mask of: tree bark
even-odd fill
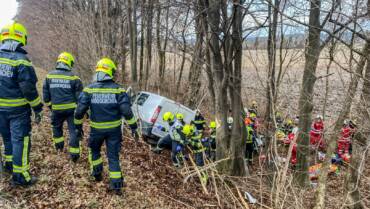
[[[308,181],[308,161],[307,157],[309,156],[309,134],[311,123],[312,114],[313,106],[313,95],[314,87],[316,80],[316,70],[319,57],[320,53],[320,34],[321,30],[320,21],[320,16],[321,0],[312,0],[310,4],[309,26],[308,33],[308,42],[305,51],[305,64],[303,76],[303,81],[299,101],[299,114],[300,118],[299,125],[299,137],[297,149],[297,171],[295,174],[295,179],[297,183],[301,186],[307,186],[309,182]]]
[[[179,91],[181,84],[182,77],[186,59],[187,46],[186,35],[186,27],[184,27],[181,33],[183,47],[182,48],[182,58],[180,67],[179,74],[176,84],[176,100],[179,93]],[[189,7],[186,14],[184,26],[187,26],[188,22],[189,12],[190,14],[190,9]]]
[[[230,27],[233,31],[230,40],[229,50],[221,47],[219,38],[222,31],[230,36],[230,31],[223,29],[228,28],[223,21],[221,25],[220,11],[226,12],[226,1],[220,0],[210,0],[208,10],[208,23],[210,31],[209,44],[212,72],[214,76],[214,87],[216,106],[216,112],[215,114],[217,126],[217,132],[216,141],[217,145],[216,156],[217,160],[221,160],[217,166],[219,172],[229,175],[236,176],[243,176],[247,174],[244,159],[244,141],[242,137],[242,121],[240,115],[242,109],[241,94],[241,77],[242,55],[242,23],[243,17],[241,13],[243,1],[237,0],[234,1],[232,19]],[[234,119],[231,132],[228,129],[227,121],[228,105],[228,88],[231,87],[231,96],[232,104],[232,115]],[[227,57],[231,57],[234,59],[223,63],[222,52]],[[230,83],[230,77],[233,77],[233,84]],[[220,42],[225,46],[225,42]],[[231,55],[226,53],[233,53]]]
[[[278,14],[279,10],[280,2],[279,0],[275,0],[273,5],[269,5],[269,23],[270,21],[269,28],[268,41],[267,45],[268,59],[268,69],[267,92],[267,98],[268,102],[266,104],[266,111],[265,120],[268,124],[271,123],[272,118],[274,113],[273,112],[273,106],[275,106],[276,101],[277,97],[276,92],[276,86],[275,82],[276,78],[275,74],[276,70],[276,37],[278,18]]]
[[[130,54],[131,74],[131,79],[133,83],[134,87],[138,81],[137,76],[137,30],[136,11],[136,0],[126,0],[127,4],[128,21],[130,38],[129,40],[130,42]]]
[[[149,75],[152,63],[152,42],[153,36],[152,32],[153,24],[153,1],[155,0],[148,0],[146,6],[147,4],[147,8],[146,15],[147,13],[146,24],[146,42],[145,46],[146,50],[146,56],[145,73],[145,77],[144,84],[145,82],[144,89],[147,90],[148,90]]]
[[[195,18],[196,41],[192,58],[189,75],[188,77],[189,89],[187,93],[188,97],[186,103],[189,107],[194,108],[197,106],[198,99],[200,91],[201,84],[200,79],[203,66],[204,62],[204,52],[203,48],[205,35],[204,26],[204,20],[206,17],[205,9],[204,0],[196,0],[196,5],[194,10]]]
[[[220,24],[220,14],[221,0],[209,0],[208,17],[208,21],[210,28],[210,39],[209,44],[211,55],[212,70],[214,77],[215,85],[214,85],[216,101],[216,107],[215,120],[217,124],[216,141],[217,144],[216,157],[218,160],[222,160],[218,165],[218,170],[224,173],[228,172],[228,160],[223,159],[230,157],[229,148],[229,140],[227,122],[227,78],[225,78],[222,60],[221,49],[219,41],[219,37],[221,33]]]
[[[166,51],[168,39],[168,33],[169,13],[169,6],[167,6],[165,19],[166,21],[165,30],[165,34],[163,38],[161,35],[161,29],[162,31],[161,24],[161,14],[162,10],[158,0],[157,11],[157,24],[156,29],[157,43],[157,48],[159,60],[159,64],[158,68],[159,78],[157,84],[157,86],[159,90],[159,92],[163,92],[164,83],[166,59]],[[164,42],[162,45],[162,38]]]
[[[244,159],[245,145],[245,141],[242,137],[242,127],[244,127],[243,122],[244,121],[241,116],[242,107],[241,94],[241,85],[242,75],[241,71],[242,65],[242,23],[243,19],[241,6],[245,0],[234,0],[234,17],[232,23],[232,46],[234,53],[234,64],[233,75],[234,81],[232,85],[233,87],[233,93],[232,97],[233,101],[233,109],[232,107],[234,121],[232,131],[230,143],[232,156],[231,163],[231,169],[230,174],[238,176],[245,176],[247,173]]]
[[[326,181],[327,183],[328,172],[323,171],[328,171],[331,163],[331,159],[330,158],[331,154],[335,152],[335,149],[337,144],[337,140],[340,136],[340,132],[343,122],[348,116],[350,112],[351,108],[357,89],[360,78],[361,80],[362,73],[366,63],[367,58],[364,55],[360,60],[357,66],[353,77],[351,81],[341,110],[337,120],[334,127],[333,134],[328,136],[328,146],[326,154],[327,157],[322,166],[322,172],[320,173],[319,180],[318,188],[316,192],[316,200],[315,209],[324,209],[325,207]],[[369,54],[370,51],[369,44],[367,42],[362,51],[364,54]],[[358,167],[358,159],[352,159],[353,163]],[[353,190],[352,194],[355,194],[357,197],[357,193]],[[354,155],[356,155],[356,151],[353,151]],[[357,189],[354,186],[353,189]]]
[[[365,71],[364,80],[361,96],[361,101],[359,104],[358,109],[362,116],[358,122],[359,128],[355,138],[352,143],[353,147],[352,153],[353,153],[350,164],[350,172],[347,176],[346,181],[346,190],[348,194],[349,198],[349,208],[354,209],[361,209],[365,208],[358,188],[360,179],[364,169],[364,163],[368,162],[366,161],[368,154],[368,149],[370,146],[370,88],[370,55],[369,53],[370,49],[367,50],[369,51],[365,54],[367,59],[367,66]],[[368,47],[370,48],[369,43],[367,43]]]
[[[141,89],[144,84],[144,71],[143,73],[144,67],[144,51],[145,45],[144,47],[145,40],[146,16],[145,17],[146,9],[145,10],[146,6],[145,7],[146,0],[142,0],[141,7],[141,27],[140,46],[140,56],[139,75],[139,88]]]

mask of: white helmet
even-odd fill
[[[317,119],[323,120],[323,116],[321,115],[317,115],[316,118]]]
[[[345,119],[343,123],[343,125],[347,125],[351,122],[347,119]]]
[[[227,119],[227,123],[232,124],[233,122],[233,117],[228,117]]]

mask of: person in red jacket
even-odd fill
[[[351,153],[351,148],[352,138],[355,133],[356,129],[356,126],[354,122],[349,120],[345,120],[341,132],[341,136],[338,140],[338,146],[337,151],[339,156],[343,159],[345,155],[350,155]]]
[[[290,161],[293,166],[296,165],[297,161],[297,145],[295,142],[292,149],[291,157]]]
[[[319,147],[320,148],[324,148],[324,142],[323,137],[324,125],[323,118],[321,115],[317,115],[312,125],[310,133],[310,142],[311,146],[315,147],[315,148]]]

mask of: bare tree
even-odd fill
[[[301,90],[299,102],[299,114],[300,118],[299,125],[299,129],[300,129],[297,153],[298,161],[297,165],[298,171],[296,174],[296,179],[299,184],[303,186],[308,185],[308,163],[307,156],[309,156],[309,132],[311,124],[311,120],[313,107],[313,91],[316,80],[316,70],[319,57],[320,53],[320,38],[321,26],[320,22],[321,4],[321,0],[312,0],[310,3],[310,11],[309,22],[308,37],[307,44],[305,52],[305,64]]]
[[[138,48],[137,39],[137,6],[136,8],[137,3],[136,0],[127,0],[127,7],[128,19],[130,38],[130,55],[131,73],[131,77],[133,84],[137,83],[138,79],[137,70],[137,52]]]

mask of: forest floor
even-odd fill
[[[78,163],[71,163],[66,146],[63,153],[56,153],[52,140],[49,111],[45,109],[43,121],[40,125],[33,124],[32,139],[32,146],[30,158],[31,173],[38,177],[39,181],[34,186],[27,188],[13,188],[9,183],[10,175],[5,175],[0,181],[0,208],[164,208],[197,208],[217,205],[216,199],[203,195],[200,185],[192,181],[183,184],[184,177],[172,167],[169,151],[165,151],[162,155],[153,154],[150,150],[150,146],[144,142],[135,142],[132,138],[124,137],[121,152],[121,166],[127,185],[122,196],[115,195],[108,191],[107,160],[105,156],[105,149],[102,149],[105,175],[102,182],[97,183],[90,177],[88,160],[87,139],[89,130],[88,125],[84,127],[86,133],[82,145],[82,155]],[[39,89],[47,72],[38,69]]]
[[[153,154],[150,150],[150,146],[143,142],[135,143],[130,137],[124,137],[121,154],[121,165],[127,184],[123,196],[116,196],[108,191],[107,162],[103,153],[105,174],[103,182],[95,183],[89,173],[89,166],[87,158],[87,146],[88,126],[84,126],[86,134],[83,141],[82,157],[77,164],[71,162],[66,151],[58,154],[52,145],[50,120],[46,109],[43,123],[39,125],[33,124],[31,159],[31,172],[39,178],[39,183],[29,188],[12,188],[9,183],[10,175],[0,180],[0,208],[136,208],[240,208],[237,206],[231,207],[232,204],[219,205],[214,193],[207,195],[203,194],[200,184],[194,178],[184,183],[184,177],[172,167],[168,150],[160,155]],[[264,200],[250,208],[270,208],[270,190],[266,181],[261,179],[261,172],[258,166],[258,158],[256,158],[249,177],[244,179],[238,179],[240,192],[248,191],[259,200]],[[342,208],[345,197],[344,188],[345,182],[346,166],[342,166],[338,176],[330,176],[328,184],[327,208],[331,209]],[[314,187],[300,191],[299,197],[305,197],[295,204],[293,198],[288,198],[289,204],[284,208],[295,208],[299,205],[303,208],[312,208],[314,200]],[[359,186],[366,207],[370,207],[370,165],[366,164],[362,179]],[[39,80],[42,81],[45,76],[45,71],[39,71]],[[262,194],[260,198],[259,191]],[[218,195],[223,198],[222,194]]]

